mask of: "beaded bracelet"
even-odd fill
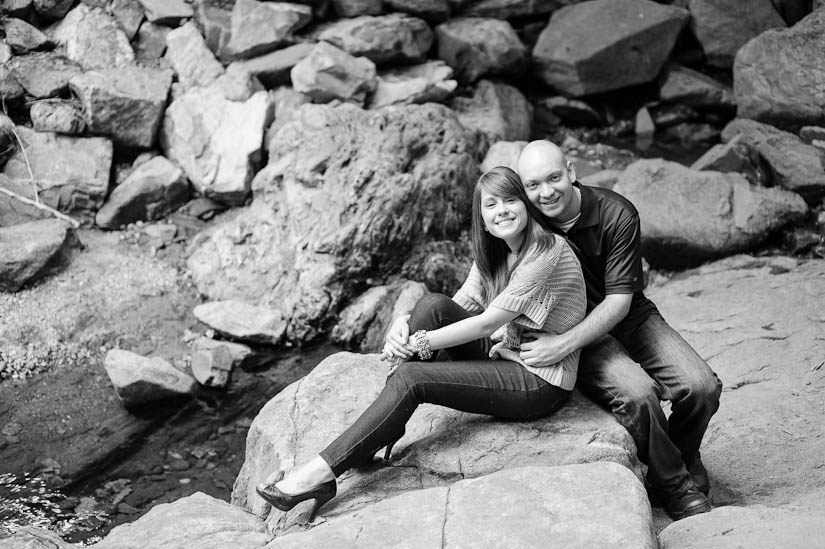
[[[421,360],[426,360],[432,357],[432,351],[430,350],[429,341],[426,330],[420,330],[415,332],[413,336],[415,340],[417,353]]]

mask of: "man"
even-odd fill
[[[529,198],[541,211],[554,231],[565,235],[580,259],[587,287],[588,315],[579,325],[559,336],[531,332],[525,335],[520,356],[530,367],[551,365],[577,348],[582,348],[578,386],[594,400],[608,407],[635,440],[639,457],[648,467],[647,480],[663,499],[666,511],[676,520],[710,510],[708,474],[701,462],[699,448],[710,418],[718,408],[722,385],[716,375],[688,343],[666,323],[653,303],[645,297],[640,248],[640,226],[638,212],[628,200],[611,190],[578,185],[572,164],[558,147],[548,141],[533,141],[524,148],[518,160],[518,171]],[[659,400],[671,400],[673,412],[668,420],[663,413]]]

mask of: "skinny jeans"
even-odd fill
[[[348,469],[370,463],[379,449],[400,439],[404,433],[406,424],[419,404],[426,403],[435,404],[469,413],[484,414],[507,419],[530,420],[549,415],[559,409],[568,399],[571,392],[552,385],[528,371],[517,363],[503,360],[491,360],[488,356],[491,343],[488,337],[448,349],[427,361],[413,360],[402,363],[387,380],[385,386],[376,399],[349,428],[320,453],[337,477]],[[411,334],[420,329],[433,330],[472,316],[462,307],[442,294],[428,294],[417,302],[408,322]]]

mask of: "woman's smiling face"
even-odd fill
[[[490,234],[505,241],[512,250],[518,249],[524,237],[524,231],[528,223],[528,215],[525,203],[515,197],[496,196],[485,190],[481,190],[481,214],[486,228]]]

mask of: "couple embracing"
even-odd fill
[[[609,409],[634,439],[640,460],[647,465],[647,481],[674,520],[709,511],[709,477],[700,458],[700,445],[709,421],[718,408],[722,384],[706,363],[664,319],[643,292],[639,215],[631,203],[612,191],[579,185],[571,162],[558,147],[547,141],[532,141],[521,151],[516,171],[501,166],[484,173],[475,184],[472,208],[473,264],[466,280],[452,299],[436,293],[422,297],[408,316],[395,319],[387,334],[382,356],[393,363],[383,391],[352,425],[310,461],[289,471],[282,480],[258,485],[258,495],[283,512],[308,499],[315,501],[310,518],[336,494],[336,478],[349,468],[369,463],[378,450],[385,447],[387,459],[418,404],[433,403],[462,411],[512,419],[530,420],[550,415],[564,405],[576,383],[585,394]],[[659,401],[671,400],[671,416],[666,418]]]

